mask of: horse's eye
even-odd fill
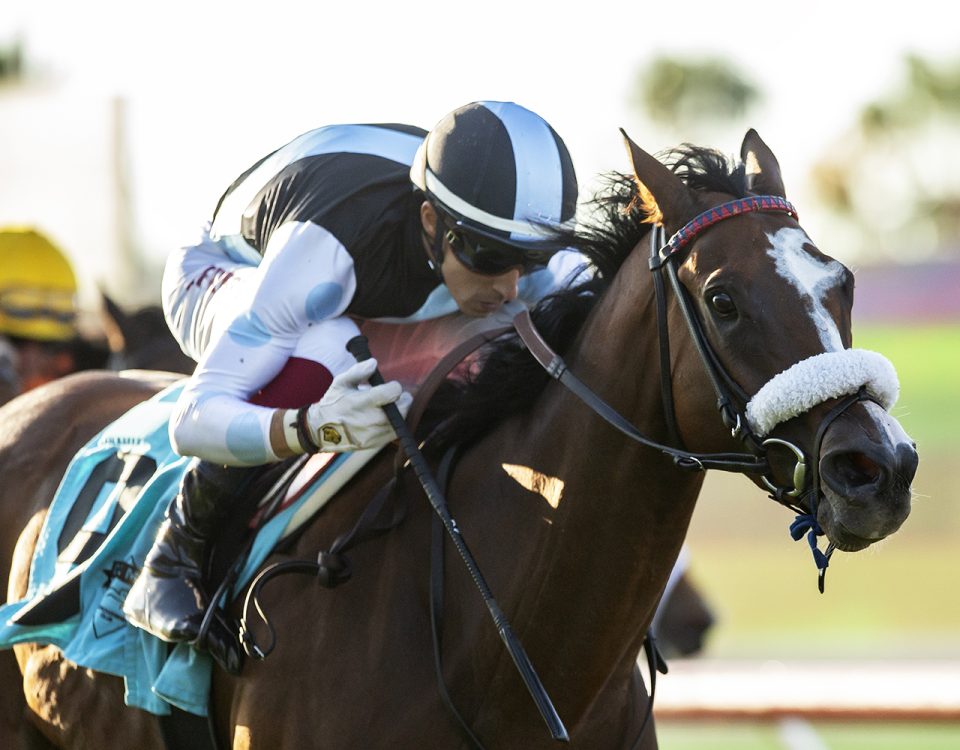
[[[736,306],[731,298],[727,293],[720,291],[708,293],[709,304],[712,308],[720,317],[727,318],[734,317],[737,313]]]

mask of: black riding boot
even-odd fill
[[[183,478],[178,495],[169,507],[153,546],[145,558],[142,570],[125,599],[123,611],[130,622],[163,640],[171,642],[193,642],[197,640],[209,598],[202,581],[202,570],[206,559],[209,537],[225,520],[236,495],[249,480],[252,469],[247,467],[227,467],[201,461],[192,465]],[[222,654],[214,653],[230,646],[221,642],[230,637],[218,619],[209,629],[205,645],[219,661]],[[225,666],[229,667],[233,659],[227,655]]]

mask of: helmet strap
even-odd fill
[[[436,274],[442,284],[444,281],[441,268],[443,257],[443,245],[444,237],[442,215],[435,205],[431,202],[436,215],[436,219],[433,237],[431,241],[424,228],[420,228],[429,249],[427,253],[429,264]]]

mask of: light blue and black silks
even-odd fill
[[[183,643],[174,648],[126,622],[121,606],[145,555],[152,544],[163,515],[192,459],[179,456],[171,449],[167,424],[182,384],[174,385],[140,404],[93,438],[72,460],[52,502],[37,543],[25,599],[0,607],[0,649],[26,642],[57,645],[68,659],[86,668],[124,678],[126,704],[160,715],[169,714],[171,705],[200,716],[206,716],[212,665],[211,657]],[[235,592],[248,583],[310,493],[305,493],[262,526],[234,587]],[[45,606],[44,595],[55,589],[70,596],[57,596],[59,602],[75,600],[66,619],[34,616]],[[19,614],[32,614],[24,619],[43,623],[27,625],[10,622]],[[332,464],[345,462],[351,454],[339,454]]]

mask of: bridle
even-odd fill
[[[687,256],[687,248],[695,238],[721,221],[750,212],[782,212],[797,220],[797,212],[790,202],[778,196],[755,196],[731,201],[705,211],[686,224],[665,243],[663,226],[656,226],[651,233],[651,253],[648,265],[653,275],[657,314],[660,357],[661,396],[671,441],[680,446],[682,442],[676,422],[671,380],[669,331],[666,310],[665,275],[668,280],[702,364],[714,390],[721,419],[733,437],[740,440],[756,461],[756,473],[775,499],[783,503],[788,498],[798,498],[808,487],[807,457],[798,446],[779,438],[760,438],[751,427],[745,411],[750,398],[723,366],[710,344],[688,293],[679,280],[678,269]],[[771,476],[766,454],[771,446],[784,447],[796,458],[791,487],[779,487]]]
[[[831,409],[818,426],[811,472],[806,454],[795,444],[780,438],[758,436],[751,426],[745,410],[750,398],[721,364],[706,336],[689,294],[679,280],[677,269],[687,256],[686,249],[697,236],[721,221],[750,212],[783,213],[798,221],[798,214],[793,204],[780,196],[764,195],[737,199],[712,208],[696,216],[665,242],[662,224],[651,231],[651,252],[649,267],[653,274],[657,309],[660,355],[661,391],[663,406],[672,440],[682,445],[677,427],[671,388],[669,342],[663,275],[667,276],[698,354],[717,397],[717,406],[724,424],[757,460],[757,470],[772,499],[797,513],[790,529],[792,537],[797,541],[805,532],[818,570],[818,588],[823,594],[826,570],[835,547],[831,541],[824,553],[818,549],[816,538],[824,533],[817,520],[820,486],[819,461],[823,437],[828,427],[853,404],[866,399],[876,400],[861,385],[854,394],[845,396]],[[766,456],[771,447],[783,448],[792,453],[795,460],[791,486],[779,486],[774,479]]]
[[[796,219],[797,213],[793,205],[783,197],[764,195],[737,199],[709,209],[696,216],[665,242],[663,226],[652,229],[649,267],[653,275],[659,342],[661,395],[669,439],[668,445],[651,440],[570,372],[563,360],[542,340],[526,310],[516,317],[514,325],[528,349],[546,371],[570,390],[596,413],[632,440],[668,455],[679,469],[699,471],[712,469],[745,474],[757,474],[773,500],[798,513],[790,529],[795,540],[806,534],[819,572],[819,589],[823,591],[824,577],[834,545],[830,544],[825,553],[818,550],[816,538],[824,534],[816,518],[820,486],[818,463],[821,443],[828,426],[853,404],[866,399],[880,402],[859,383],[852,394],[843,396],[822,421],[817,432],[812,460],[795,444],[780,438],[764,437],[751,427],[747,414],[750,397],[722,365],[708,340],[689,294],[679,280],[678,268],[686,258],[686,250],[694,239],[719,222],[748,213],[784,213]],[[724,424],[745,447],[745,452],[695,454],[685,449],[677,426],[671,379],[670,340],[667,319],[667,283],[672,289],[702,364],[717,397],[717,407]],[[777,485],[767,455],[771,448],[786,449],[795,459],[791,485]]]
[[[720,220],[751,211],[778,211],[797,216],[793,206],[783,199],[765,196],[734,201],[698,215],[666,242],[662,243],[663,229],[657,226],[651,233],[651,255],[649,266],[653,274],[659,333],[661,393],[671,444],[664,444],[648,438],[571,373],[564,362],[543,340],[535,329],[527,312],[521,312],[513,322],[519,334],[531,353],[551,376],[561,382],[600,416],[633,440],[668,455],[677,467],[689,470],[714,469],[739,473],[761,474],[778,495],[794,497],[802,492],[806,474],[804,454],[798,447],[788,444],[798,458],[798,467],[793,476],[801,479],[801,487],[777,488],[769,477],[770,468],[764,443],[749,427],[744,408],[749,398],[722,366],[709,343],[690,300],[677,275],[677,267],[685,257],[683,250],[695,237]],[[666,310],[666,282],[673,289],[705,370],[717,395],[718,408],[725,425],[746,444],[749,452],[733,453],[693,453],[683,447],[676,421],[670,373],[670,344]]]

